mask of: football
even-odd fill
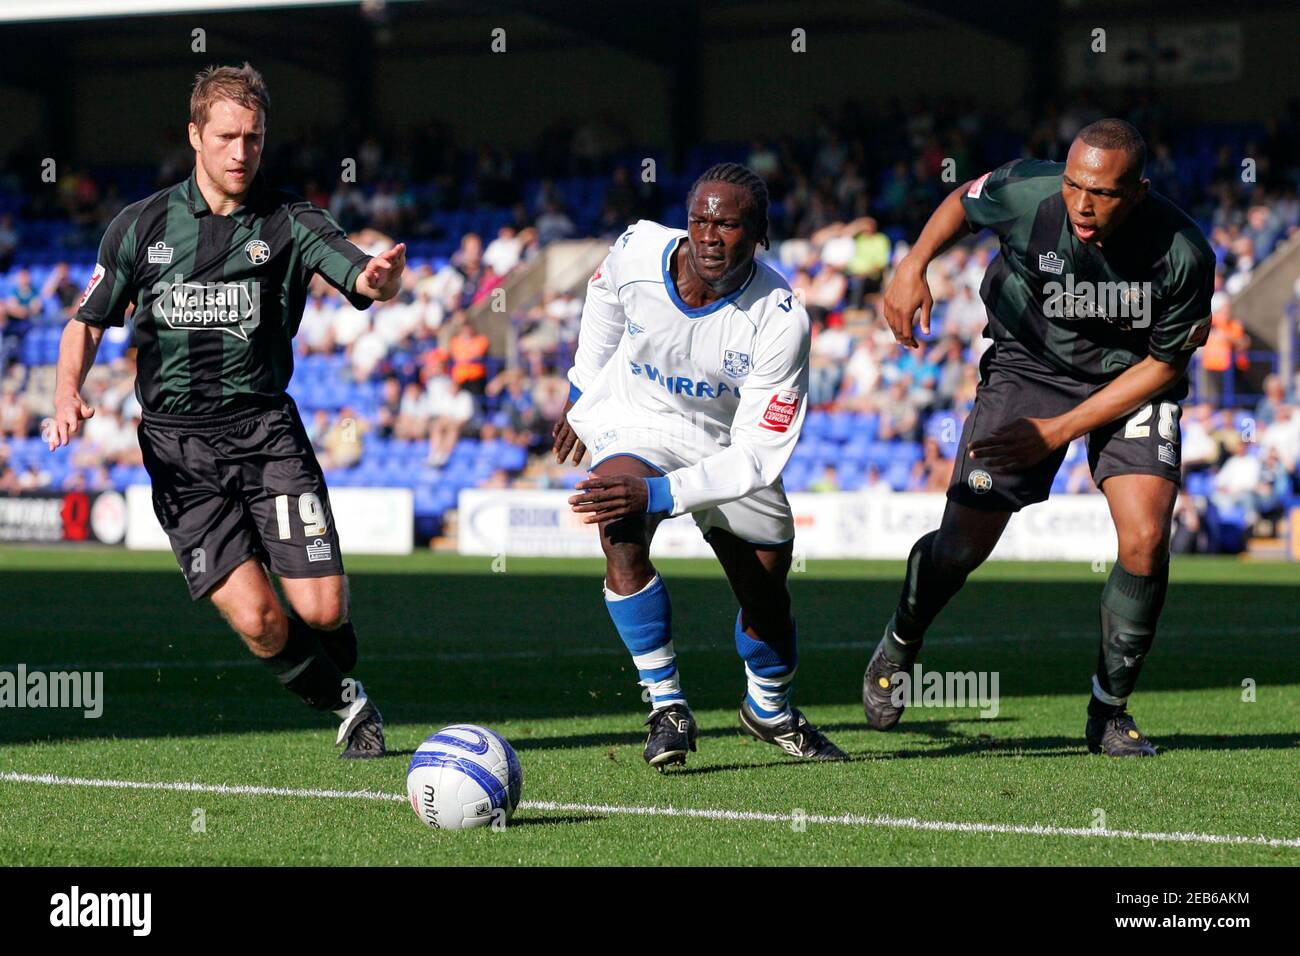
[[[433,829],[452,830],[470,829],[490,824],[504,826],[511,818],[519,803],[523,781],[522,770],[515,751],[505,739],[490,729],[470,724],[454,724],[426,738],[413,755],[408,767],[407,790],[412,808],[421,821]]]

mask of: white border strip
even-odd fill
[[[260,12],[264,10],[311,6],[357,4],[360,0],[6,0],[0,7],[0,22],[43,21],[47,20],[104,18],[143,15],[157,16],[219,11],[242,12]]]
[[[878,815],[871,816],[847,814],[838,816],[810,814],[801,818],[805,823],[960,833],[1125,839],[1155,842],[1300,848],[1300,838],[1287,839],[1270,837],[1179,832],[1155,832],[1028,825],[934,821]],[[279,796],[407,802],[404,795],[379,792],[281,788],[264,786],[92,779],[42,774],[2,772],[0,782],[207,793],[226,795]],[[569,803],[550,801],[523,801],[520,810],[543,812],[569,812],[637,816],[689,818],[735,822],[761,822],[789,824],[795,819],[792,815],[752,811]]]

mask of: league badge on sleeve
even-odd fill
[[[77,308],[84,307],[86,303],[106,273],[105,269],[102,265],[97,263],[91,276],[84,290]]]
[[[769,430],[780,432],[786,432],[795,419],[799,400],[798,392],[793,390],[780,390],[771,397],[762,417],[760,425]]]

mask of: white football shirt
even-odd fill
[[[676,516],[743,498],[776,481],[792,453],[806,413],[810,332],[807,313],[780,273],[757,261],[745,283],[728,297],[700,308],[690,308],[681,300],[669,271],[670,258],[688,234],[642,219],[618,238],[588,286],[574,366],[568,378],[580,395],[569,415],[569,423],[597,461],[602,457],[602,436],[621,426],[651,427],[690,464],[667,472]]]

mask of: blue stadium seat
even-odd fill
[[[906,491],[910,482],[912,468],[910,463],[899,460],[891,463],[887,468],[884,475],[886,482],[896,491]]]
[[[842,412],[835,412],[830,415],[826,431],[826,437],[834,441],[842,443],[855,437],[855,417],[852,413]]]
[[[809,482],[810,469],[804,463],[796,463],[792,461],[783,472],[782,479],[785,490],[791,493],[805,491]]]
[[[910,465],[923,457],[923,447],[917,442],[901,442],[890,445],[890,461],[902,462]]]
[[[874,464],[882,468],[888,465],[893,459],[893,446],[890,442],[880,441],[873,441],[866,444],[866,460],[868,464]]]
[[[841,447],[839,451],[839,459],[849,466],[860,468],[866,464],[871,456],[871,443],[866,440],[853,439]]]
[[[506,444],[498,453],[496,461],[497,466],[509,472],[521,471],[525,467],[527,460],[527,449],[519,445]]]
[[[867,412],[859,412],[854,415],[853,426],[853,435],[862,437],[868,440],[874,440],[879,434],[879,414]]]
[[[1184,492],[1193,496],[1202,496],[1209,495],[1213,490],[1214,476],[1207,471],[1196,471],[1186,474],[1184,481]]]
[[[844,467],[837,468],[837,474],[840,490],[847,492],[855,492],[861,489],[865,480],[865,473],[863,469],[846,463]]]
[[[801,436],[821,438],[827,437],[831,423],[832,416],[826,412],[818,410],[808,412],[806,416],[802,427]]]
[[[793,463],[797,462],[806,465],[816,460],[819,454],[819,442],[815,439],[805,439],[801,438],[793,450],[790,461]]]

